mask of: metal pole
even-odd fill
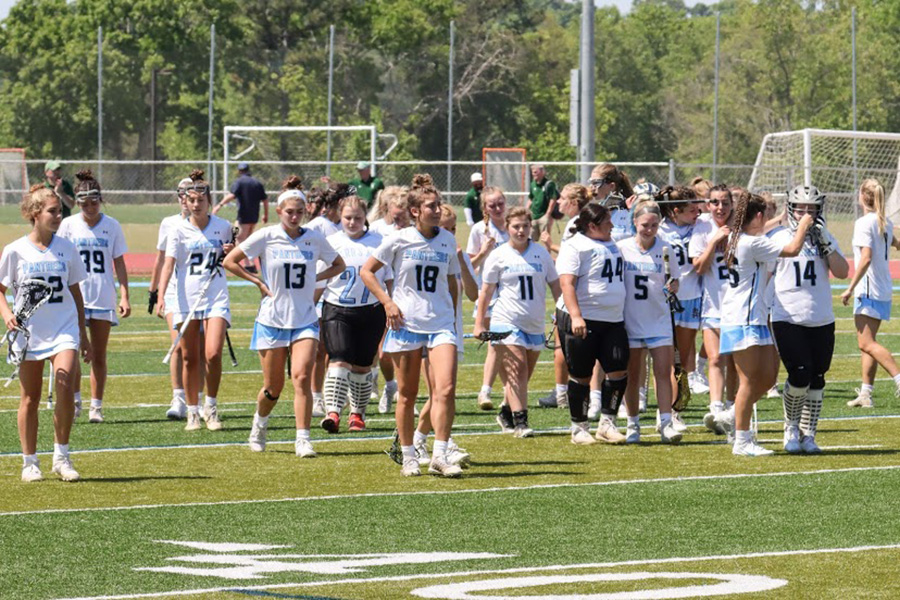
[[[208,106],[208,151],[207,155],[208,171],[212,174],[212,154],[213,132],[213,111],[214,89],[215,61],[215,23],[210,26],[210,56],[209,79]]]
[[[334,55],[334,43],[335,27],[331,24],[329,38],[329,59],[328,82],[327,115],[327,124],[329,128],[327,131],[327,150],[326,175],[330,175],[330,168],[332,157],[332,133],[331,129],[333,116],[332,108],[333,96],[333,83],[334,67],[333,63]]]
[[[453,77],[454,50],[455,40],[455,21],[450,21],[450,41],[448,61],[448,117],[447,140],[447,173],[446,190],[449,199],[451,193],[452,167],[450,163],[452,160],[452,144],[453,136],[452,132],[453,120],[453,88],[454,84]]]
[[[718,144],[718,118],[719,96],[720,53],[720,13],[716,12],[716,19],[715,57],[714,78],[714,116],[713,123],[714,127],[713,138],[713,157],[712,182],[717,182]]]
[[[852,73],[852,128],[855,134],[858,125],[857,120],[857,73],[856,69],[857,65],[856,26],[856,7],[854,6],[851,11],[851,28],[852,64],[851,75]],[[856,194],[859,186],[858,181],[858,141],[855,136],[853,139],[853,169],[854,193]],[[854,194],[852,202],[854,209],[854,216],[858,218],[859,207]]]
[[[150,158],[151,162],[150,167],[150,188],[151,192],[156,190],[155,181],[156,142],[156,89],[157,69],[153,68],[151,72],[150,93]]]
[[[582,15],[580,49],[581,97],[581,133],[578,160],[583,163],[580,169],[581,176],[580,180],[584,182],[588,181],[595,157],[595,113],[594,108],[595,82],[594,59],[594,0],[582,0]]]
[[[98,163],[97,167],[98,177],[102,181],[103,128],[103,101],[102,90],[103,74],[102,47],[103,37],[102,26],[98,26],[97,39],[98,46],[97,55],[97,63],[98,79],[97,87],[98,107],[97,111],[98,117],[98,123],[97,130],[98,140],[97,159]]]

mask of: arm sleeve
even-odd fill
[[[483,266],[482,273],[482,279],[483,283],[495,284],[499,283],[500,274],[502,267],[499,263],[499,252],[493,252],[486,260]]]
[[[580,265],[580,259],[578,251],[574,248],[572,242],[561,246],[556,263],[556,268],[559,275],[574,275],[578,277]]]
[[[467,224],[471,228],[474,224],[472,209],[468,207],[464,207],[464,213]]]
[[[112,254],[113,258],[118,258],[123,256],[128,250],[123,231],[120,224],[116,222],[115,227],[115,231],[113,236],[112,249]]]
[[[253,233],[245,240],[239,244],[240,249],[242,250],[248,259],[253,260],[259,257],[264,251],[266,246],[267,228],[263,228]]]
[[[16,278],[16,257],[15,253],[11,251],[9,245],[3,249],[2,256],[0,256],[0,284],[1,284],[8,289],[12,288]]]
[[[166,257],[170,257],[177,258],[177,253],[178,243],[180,240],[180,228],[174,228],[169,234],[166,241],[166,251],[165,253]]]

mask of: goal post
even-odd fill
[[[485,186],[493,186],[501,188],[508,198],[512,198],[521,203],[523,198],[527,196],[529,176],[528,167],[526,160],[526,150],[522,148],[482,148],[482,173]]]
[[[28,190],[28,183],[25,150],[21,148],[5,148],[0,150],[0,204],[17,203]]]

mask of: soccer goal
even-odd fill
[[[22,197],[28,190],[27,172],[25,158],[25,150],[20,148],[13,148],[9,149],[0,149],[0,204],[19,203]]]
[[[768,191],[780,199],[795,185],[814,185],[828,196],[828,212],[834,214],[854,215],[858,186],[867,178],[877,178],[887,190],[893,190],[888,203],[890,214],[900,212],[900,189],[897,184],[900,170],[900,134],[836,130],[805,129],[768,134],[763,139],[748,186],[752,192]]]
[[[228,189],[229,179],[233,177],[239,162],[245,162],[249,164],[254,175],[264,181],[267,187],[274,189],[283,179],[292,174],[300,175],[310,188],[320,177],[328,176],[341,181],[346,181],[357,176],[356,164],[363,161],[372,164],[372,173],[376,173],[378,160],[383,160],[396,146],[396,137],[390,134],[378,134],[374,125],[357,126],[225,126],[224,131],[223,189]],[[387,145],[380,155],[378,147]]]
[[[521,202],[528,192],[529,173],[526,158],[526,150],[522,148],[483,148],[482,154],[483,170],[483,175],[485,186],[493,186],[501,188],[510,200],[515,199],[515,203]]]

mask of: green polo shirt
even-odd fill
[[[356,187],[358,196],[366,201],[367,206],[371,206],[374,199],[379,191],[385,188],[383,181],[377,177],[371,177],[368,181],[364,182],[358,177],[349,181],[349,184]]]
[[[75,196],[74,188],[72,186],[67,180],[63,179],[62,184],[63,192],[67,195],[74,200]],[[71,215],[71,210],[65,203],[61,202],[62,213],[62,217],[65,218]],[[49,189],[55,189],[45,178],[44,186]]]
[[[473,222],[477,223],[483,220],[483,214],[481,208],[481,190],[472,187],[467,194],[464,203],[464,207],[471,209]]]
[[[561,197],[555,182],[545,177],[541,183],[532,180],[530,184],[529,195],[532,220],[540,219],[547,211],[550,201]]]

